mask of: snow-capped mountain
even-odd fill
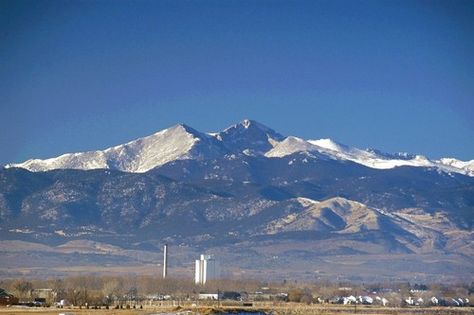
[[[257,122],[250,120],[243,120],[242,122],[229,127],[216,135],[217,139],[223,142],[230,151],[237,153],[243,153],[247,155],[262,155],[274,147],[278,142],[283,140],[285,138],[273,130]]]
[[[470,176],[474,176],[474,160],[468,161],[462,161],[451,158],[445,158],[438,160],[433,160],[421,155],[412,155],[404,153],[388,154],[372,149],[363,150],[338,143],[330,139],[306,140],[292,136],[284,137],[270,128],[251,120],[245,120],[217,133],[202,133],[182,124],[174,126],[143,138],[103,150],[78,153],[70,153],[44,160],[32,159],[22,163],[6,165],[7,168],[15,167],[24,168],[34,172],[58,169],[113,169],[127,172],[142,173],[177,160],[209,160],[229,154],[243,154],[249,156],[260,156],[268,158],[280,158],[297,153],[305,153],[311,156],[326,159],[350,161],[375,169],[390,169],[402,166],[434,168],[448,173],[452,172]]]
[[[291,136],[285,137],[256,121],[246,120],[217,133],[203,133],[184,125],[177,125],[143,138],[103,150],[69,154],[46,160],[32,160],[0,169],[0,250],[8,254],[0,256],[0,264],[9,268],[13,256],[18,261],[31,261],[32,265],[59,266],[51,263],[52,252],[62,256],[65,250],[72,253],[85,250],[94,256],[83,257],[86,264],[106,256],[104,263],[108,266],[113,255],[140,258],[140,263],[150,263],[164,241],[180,248],[184,266],[188,263],[187,259],[203,249],[214,251],[226,260],[225,264],[239,270],[246,266],[260,266],[258,272],[273,271],[278,261],[286,273],[291,261],[273,257],[290,257],[304,279],[317,262],[318,268],[325,268],[329,277],[362,273],[371,278],[374,268],[384,267],[382,273],[389,278],[412,277],[406,270],[439,278],[439,273],[452,271],[449,276],[457,279],[456,269],[473,273],[474,182],[473,161],[465,162],[454,159],[431,160],[425,157],[407,154],[387,154],[373,149],[363,150],[341,144],[329,139],[307,140]],[[362,259],[363,270],[346,269],[348,264],[339,264],[335,269],[335,261]],[[60,256],[53,259],[66,264],[82,258],[75,254],[71,259]],[[374,257],[390,257],[390,271],[386,273],[386,261],[374,261]],[[31,247],[41,250],[48,246],[45,253],[31,253]],[[430,256],[431,268],[426,268],[426,255]],[[122,257],[112,261],[123,262]]]
[[[442,159],[435,161],[438,163],[445,166],[449,166],[455,168],[455,169],[459,169],[464,171],[466,175],[473,176],[474,176],[474,160],[466,161],[456,160],[458,159],[452,158],[442,158]]]
[[[405,153],[388,154],[375,150],[368,149],[364,150],[344,145],[336,142],[330,139],[307,140],[291,136],[286,138],[265,154],[268,157],[284,157],[299,152],[305,152],[309,154],[314,154],[325,155],[330,158],[351,161],[371,168],[380,169],[390,169],[401,166],[422,167],[432,167],[447,172],[454,172],[470,176],[474,176],[474,160],[465,162],[454,159],[446,158],[438,160],[431,160],[421,155],[412,155]]]
[[[198,159],[211,158],[224,152],[222,145],[213,137],[199,132],[183,124],[179,124],[149,136],[132,141],[128,143],[103,150],[65,154],[58,157],[44,160],[36,159],[29,160],[23,163],[7,165],[7,167],[21,167],[36,172],[57,169],[79,169],[83,170],[98,169],[113,169],[128,172],[142,173],[161,165],[177,159]]]

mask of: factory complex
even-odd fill
[[[195,284],[201,285],[205,285],[209,280],[218,279],[220,275],[220,267],[218,261],[211,255],[201,254],[199,259],[195,260]],[[163,248],[163,278],[166,279],[168,272],[168,246],[166,243]]]

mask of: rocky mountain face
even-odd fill
[[[99,266],[110,264],[137,266],[157,263],[161,246],[166,242],[176,249],[174,259],[176,267],[191,272],[192,259],[201,252],[217,253],[229,276],[262,275],[273,278],[308,278],[367,279],[377,274],[380,279],[432,278],[461,279],[474,270],[474,178],[469,170],[470,162],[433,161],[423,157],[404,154],[386,154],[373,150],[350,148],[327,139],[308,141],[294,137],[285,137],[257,122],[243,121],[219,133],[205,134],[184,125],[178,125],[150,136],[102,151],[70,154],[47,160],[32,160],[0,169],[0,261],[5,268],[0,273],[22,272],[18,268],[56,268],[73,260],[75,264]]]

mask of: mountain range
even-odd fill
[[[45,274],[66,273],[88,266],[86,270],[107,266],[121,266],[127,273],[148,266],[155,271],[162,245],[167,242],[173,250],[170,256],[177,271],[192,276],[192,260],[201,252],[214,253],[222,262],[226,276],[259,276],[276,279],[296,278],[353,279],[424,279],[467,280],[474,272],[474,160],[462,161],[452,158],[433,160],[423,156],[404,153],[387,154],[374,149],[364,150],[347,146],[328,139],[306,140],[292,136],[286,137],[255,121],[245,120],[217,133],[202,133],[182,123],[143,138],[103,150],[67,154],[44,160],[32,159],[23,163],[9,164],[0,169],[0,264],[0,273],[10,277],[41,267]]]
[[[313,157],[318,156],[335,160],[350,161],[375,169],[388,169],[400,166],[427,167],[434,168],[447,172],[452,172],[474,176],[474,160],[466,161],[461,161],[454,158],[444,158],[437,160],[431,160],[421,155],[415,155],[404,153],[388,154],[372,149],[361,150],[338,143],[330,139],[306,140],[294,136],[284,137],[271,129],[257,122],[250,120],[245,120],[240,123],[232,126],[219,133],[202,133],[184,124],[179,124],[146,137],[103,150],[65,154],[57,157],[44,160],[38,159],[32,159],[23,163],[6,165],[7,168],[16,167],[27,169],[34,172],[58,169],[79,169],[83,170],[98,169],[111,169],[127,172],[142,173],[161,166],[172,161],[188,159],[197,160],[206,160],[221,157],[227,154],[243,154],[251,156],[264,156],[270,158],[284,157],[296,153],[304,153]]]

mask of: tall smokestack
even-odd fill
[[[167,249],[168,245],[166,243],[164,246],[163,267],[163,278],[166,278],[167,274],[167,257],[168,259],[167,254],[168,256]]]

